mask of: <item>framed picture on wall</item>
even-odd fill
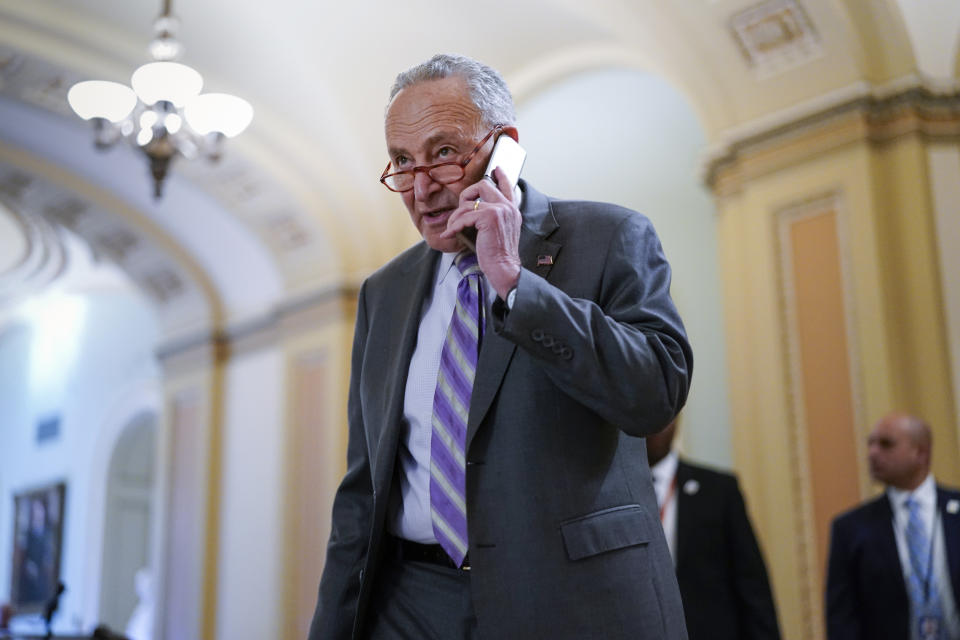
[[[16,614],[42,612],[44,606],[56,592],[59,579],[62,542],[65,489],[63,482],[14,495],[14,527],[11,596],[11,603]]]

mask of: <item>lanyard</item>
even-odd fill
[[[933,525],[930,532],[930,544],[928,556],[927,570],[922,582],[923,586],[924,604],[929,604],[930,591],[933,580],[934,563],[933,565],[935,543],[938,530],[938,525],[940,517],[939,508],[938,510],[935,504]]]

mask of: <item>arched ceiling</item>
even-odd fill
[[[376,182],[385,162],[381,119],[388,88],[397,72],[442,50],[470,54],[501,70],[520,103],[559,78],[589,68],[617,66],[645,69],[665,77],[687,95],[713,145],[723,145],[732,133],[854,86],[881,86],[927,70],[925,77],[956,64],[960,11],[901,14],[905,0],[630,0],[493,0],[480,4],[417,0],[407,3],[202,0],[173,2],[187,62],[205,74],[205,90],[233,92],[252,102],[256,114],[250,130],[228,143],[223,164],[211,167],[196,161],[175,163],[167,197],[158,206],[149,199],[145,162],[128,148],[101,155],[92,149],[92,135],[65,105],[65,92],[77,79],[98,78],[127,82],[131,71],[148,59],[146,49],[161,0],[0,0],[0,97],[44,115],[29,115],[40,129],[24,130],[0,118],[0,139],[13,166],[19,153],[37,157],[113,195],[173,240],[211,282],[214,296],[228,317],[248,312],[234,269],[246,267],[261,289],[252,299],[265,311],[331,287],[351,283],[416,238],[400,202]],[[953,59],[930,61],[929,45],[918,58],[927,68],[918,68],[911,39],[924,39],[931,28]],[[228,231],[206,221],[224,216],[241,230]],[[0,249],[18,250],[23,241],[0,240]],[[192,191],[195,197],[177,201],[176,191]],[[0,233],[9,234],[19,226],[2,222]],[[74,145],[69,154],[55,152],[56,145]],[[244,257],[263,253],[263,265]],[[945,19],[955,28],[928,26]]]

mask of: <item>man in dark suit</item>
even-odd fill
[[[878,421],[868,439],[869,468],[872,477],[887,486],[883,495],[837,517],[832,524],[826,595],[826,620],[828,640],[960,640],[960,620],[958,616],[960,588],[960,492],[937,485],[930,471],[932,438],[929,426],[919,418],[895,411]]]
[[[666,426],[685,403],[692,363],[690,348],[669,294],[670,270],[650,221],[636,213],[613,205],[552,200],[522,181],[513,186],[499,167],[490,181],[481,178],[498,136],[518,137],[510,92],[497,72],[471,59],[444,54],[399,75],[384,120],[390,161],[380,180],[399,194],[424,241],[405,251],[367,279],[359,295],[349,402],[348,470],[334,501],[331,535],[310,640],[351,638],[619,639],[686,639],[679,593],[658,515],[642,437]],[[471,263],[473,242],[482,277]]]
[[[678,457],[672,446],[677,427],[674,421],[664,431],[647,437],[647,452],[654,479],[663,526],[674,558],[690,640],[774,640],[780,637],[775,606],[764,561],[735,476],[690,463]]]

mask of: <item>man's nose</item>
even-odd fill
[[[440,185],[432,179],[426,171],[418,171],[414,176],[414,191],[415,199],[419,201],[426,200],[432,192],[434,192]]]

